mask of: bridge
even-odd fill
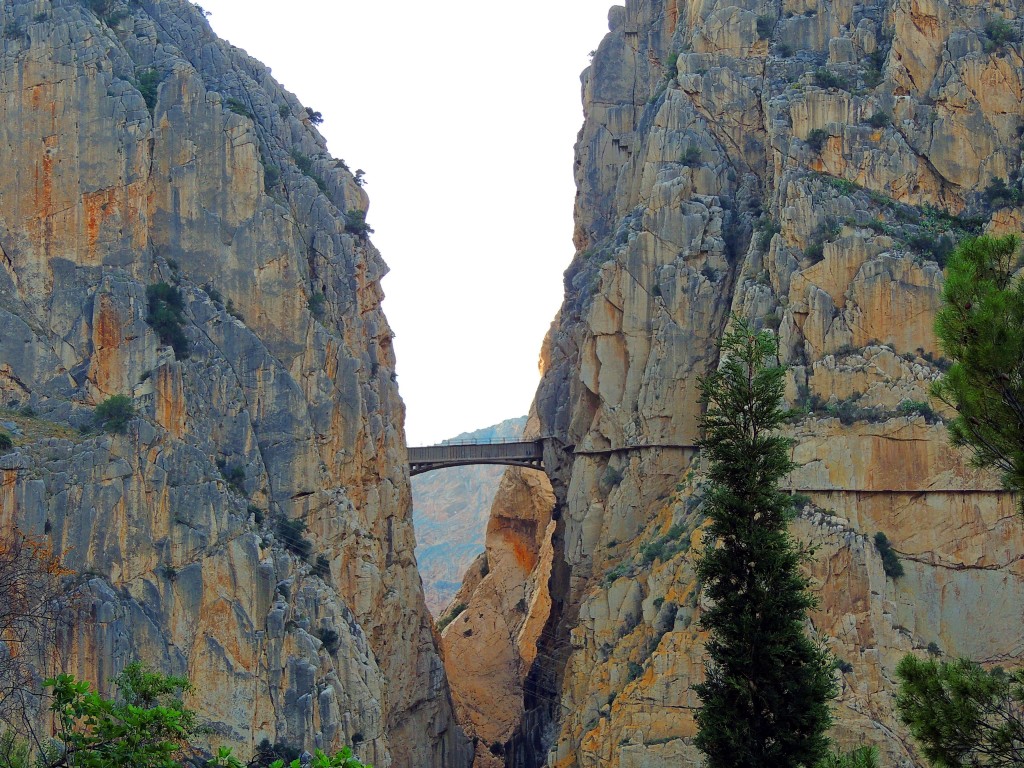
[[[516,440],[468,440],[446,442],[439,445],[408,448],[408,462],[411,476],[438,469],[475,464],[489,464],[519,466],[543,470],[543,440],[528,441]]]

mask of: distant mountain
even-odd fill
[[[412,477],[413,511],[417,542],[417,559],[425,590],[427,606],[435,616],[439,615],[461,586],[463,576],[473,559],[484,550],[484,534],[492,502],[505,467],[480,465],[439,470]],[[499,424],[456,436],[452,440],[511,439],[521,437],[526,423],[526,416],[503,421]]]

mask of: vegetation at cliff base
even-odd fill
[[[1019,493],[1024,492],[1024,282],[1014,275],[1020,265],[1017,236],[996,237],[984,236],[963,242],[949,259],[942,299],[943,305],[936,317],[935,330],[944,354],[955,361],[944,376],[933,385],[932,394],[958,412],[948,426],[953,445],[968,447],[972,452],[975,465],[1000,471],[1004,486]]]
[[[777,431],[789,414],[781,408],[786,370],[774,363],[778,354],[777,340],[770,332],[754,332],[748,324],[738,319],[721,344],[722,367],[700,380],[702,398],[706,406],[699,446],[710,466],[707,516],[711,522],[697,570],[708,605],[703,612],[700,625],[710,632],[706,681],[694,687],[703,703],[696,717],[699,730],[693,742],[707,757],[707,768],[775,768],[779,766],[814,766],[828,755],[829,700],[836,695],[831,654],[805,634],[807,611],[816,603],[800,567],[810,555],[792,539],[786,528],[794,515],[792,497],[779,489],[779,482],[794,466],[788,457],[792,442]]]

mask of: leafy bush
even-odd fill
[[[326,193],[327,189],[325,180],[314,169],[313,159],[297,150],[292,150],[291,155],[299,170],[309,178],[313,180],[321,191]]]
[[[234,113],[252,119],[252,114],[247,105],[242,100],[232,97],[228,97],[225,102],[229,110]]]
[[[14,448],[13,438],[9,433],[3,430],[0,430],[0,451],[9,451]]]
[[[330,579],[331,574],[330,567],[330,561],[328,557],[322,554],[318,554],[311,570],[312,575],[317,576],[326,581]]]
[[[276,528],[277,534],[287,549],[299,557],[305,559],[312,553],[313,543],[302,535],[307,531],[307,526],[304,520],[281,517],[277,519]]]
[[[772,36],[776,23],[775,17],[768,15],[762,15],[757,17],[756,26],[758,35],[760,39],[768,39]]]
[[[936,423],[939,419],[937,415],[929,403],[921,401],[905,400],[898,405],[897,412],[902,415],[909,416],[920,415],[924,417],[927,423]]]
[[[986,51],[990,52],[998,49],[1010,43],[1019,41],[1019,35],[1011,24],[1001,17],[996,17],[986,23],[984,29],[986,35],[989,39],[985,46]]]
[[[689,166],[697,165],[700,164],[702,157],[701,149],[695,144],[690,144],[680,157],[680,163]]]
[[[108,432],[123,434],[126,430],[127,424],[136,415],[132,399],[128,395],[119,394],[106,399],[96,407],[94,415],[98,425]]]
[[[436,625],[437,631],[441,632],[464,611],[469,606],[465,603],[461,602],[455,605],[440,618]]]
[[[340,643],[340,638],[338,632],[333,629],[324,627],[317,631],[316,635],[323,644],[328,654],[333,655],[337,653]]]
[[[313,125],[319,125],[323,123],[323,117],[321,112],[316,111],[309,107],[306,107],[305,110],[308,118]]]
[[[138,73],[135,85],[141,94],[148,109],[152,113],[155,108],[157,97],[158,88],[162,78],[160,72],[156,69],[151,68],[142,70]]]
[[[883,111],[875,111],[867,120],[868,124],[876,128],[882,128],[891,124],[893,119],[891,115]]]
[[[245,490],[244,485],[246,478],[246,473],[244,467],[240,464],[227,465],[226,460],[222,458],[217,458],[216,463],[221,473],[225,480],[231,488],[240,494],[245,495]]]
[[[763,252],[767,251],[775,234],[781,233],[781,226],[773,220],[765,217],[754,226],[757,232],[756,244],[759,250]]]
[[[793,51],[792,47],[788,44],[784,43],[780,43],[777,47],[777,51],[778,55],[782,58],[788,58],[793,55]]]
[[[823,67],[818,67],[813,74],[814,82],[818,87],[829,89],[834,88],[844,90],[848,90],[848,84],[846,80],[838,75]]]
[[[811,149],[816,153],[820,153],[824,147],[829,135],[825,130],[818,128],[810,130],[806,138],[806,142]]]
[[[189,358],[189,344],[183,330],[184,318],[182,297],[178,289],[164,282],[147,286],[148,314],[146,320],[157,334],[162,344],[170,346],[179,359]]]
[[[281,118],[287,118],[290,114],[290,108],[287,104],[279,105],[278,111]]]
[[[326,301],[326,297],[321,293],[313,292],[308,299],[308,307],[311,313],[316,317],[322,316]]]
[[[266,164],[264,167],[264,188],[267,193],[270,193],[275,186],[280,182],[280,170],[279,166],[272,164]]]
[[[997,208],[1007,207],[1021,203],[1024,198],[1020,188],[1016,187],[1010,187],[1004,179],[997,178],[993,178],[983,193],[986,200],[992,205]]]
[[[347,231],[360,237],[366,237],[375,231],[366,223],[366,212],[358,209],[349,209],[344,215],[345,227]]]
[[[904,575],[904,570],[900,561],[896,553],[891,547],[891,545],[885,534],[881,532],[877,532],[874,537],[874,541],[876,548],[881,556],[883,564],[883,570],[888,577],[895,580]]]

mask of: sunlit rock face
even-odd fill
[[[987,22],[1003,12],[1019,34],[1012,11],[969,2],[784,2],[781,7],[633,0],[610,11],[610,30],[583,76],[584,123],[576,148],[576,256],[565,274],[566,301],[542,351],[545,371],[535,404],[537,434],[554,437],[544,458],[555,496],[549,559],[537,558],[550,594],[530,621],[544,620],[537,648],[525,653],[517,633],[489,656],[505,660],[507,708],[518,722],[515,735],[494,749],[509,766],[649,768],[700,764],[693,746],[693,683],[702,678],[704,659],[693,558],[702,545],[702,492],[696,451],[699,377],[717,363],[716,344],[733,313],[777,332],[788,375],[787,400],[810,411],[790,428],[797,442],[790,486],[808,497],[793,532],[817,548],[810,574],[821,602],[812,617],[813,630],[842,661],[833,735],[840,746],[877,744],[886,766],[924,765],[893,711],[894,666],[903,653],[935,651],[1011,666],[1021,658],[1024,535],[1011,498],[949,446],[941,419],[919,405],[945,364],[931,328],[943,281],[944,245],[970,233],[1020,231],[1021,211],[984,194],[993,176],[1018,185],[1024,73],[1018,43],[998,45],[983,33]],[[455,632],[484,631],[514,583],[498,588],[484,580],[464,600],[470,608],[445,631],[445,645],[462,646]],[[508,500],[527,491],[511,472],[495,505],[494,528],[518,517]],[[906,571],[898,580],[886,575],[873,537],[885,532]],[[487,738],[504,738],[509,720],[493,717]],[[464,700],[477,682],[456,681],[456,699]],[[508,558],[514,549],[492,536],[487,558],[500,546]],[[521,524],[534,519],[535,505],[525,504]],[[537,584],[537,569],[520,584]]]
[[[85,596],[65,642],[69,670],[106,688],[112,675],[134,658],[192,678],[198,690],[190,702],[212,728],[211,743],[233,745],[245,757],[261,739],[328,748],[354,742],[359,756],[380,766],[468,766],[471,749],[453,722],[450,697],[416,568],[400,400],[394,378],[392,335],[380,308],[383,262],[358,223],[368,199],[342,162],[331,159],[305,108],[275,82],[263,65],[213,35],[199,8],[181,0],[110,1],[100,15],[73,0],[14,0],[0,8],[0,394],[16,433],[17,449],[0,458],[0,524],[48,536],[80,576]],[[186,351],[164,346],[148,322],[147,287],[162,281],[180,290]],[[89,431],[95,405],[115,394],[130,395],[139,416],[122,436]]]

